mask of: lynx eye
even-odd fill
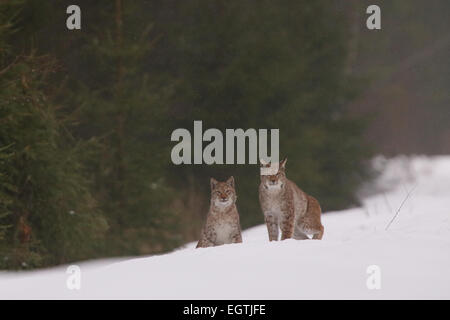
[[[226,192],[227,194],[231,194],[231,190],[227,190]]]

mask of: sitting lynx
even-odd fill
[[[211,178],[211,199],[210,208],[207,217],[206,223],[202,231],[201,237],[197,245],[197,248],[201,248],[233,243],[241,243],[242,241],[239,215],[235,203],[237,198],[235,190],[234,178],[230,177],[226,182],[219,182],[213,178]]]
[[[324,229],[321,223],[321,209],[317,200],[299,189],[295,183],[286,178],[285,169],[287,159],[280,162],[278,172],[274,175],[261,175],[261,182],[259,188],[259,198],[261,207],[264,214],[270,241],[278,241],[279,227],[282,233],[281,240],[290,238],[301,239],[309,239],[308,235],[312,235],[314,239],[322,239]],[[270,167],[270,164],[262,164],[263,167]]]

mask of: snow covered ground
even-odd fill
[[[268,243],[266,228],[262,225],[248,230],[242,235],[245,243],[195,250],[194,243],[174,252],[163,255],[132,259],[97,261],[79,264],[81,273],[80,290],[70,290],[66,284],[71,275],[66,272],[67,266],[39,271],[15,273],[0,273],[0,299],[30,298],[51,299],[94,299],[98,298],[131,299],[450,299],[450,156],[436,157],[400,157],[389,160],[375,158],[374,165],[383,172],[376,183],[369,188],[373,193],[363,201],[363,207],[328,213],[323,216],[325,235],[322,241],[300,241],[290,240]],[[367,280],[374,285],[379,279],[380,289],[368,289]],[[386,227],[400,206],[404,203],[396,218],[386,231]],[[367,273],[368,267],[374,265],[379,266],[374,273]]]

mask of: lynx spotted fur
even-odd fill
[[[261,207],[264,214],[269,236],[269,241],[277,241],[279,237],[279,229],[281,229],[281,240],[292,238],[300,240],[303,239],[309,239],[308,235],[312,235],[312,239],[322,239],[324,228],[321,223],[321,209],[317,200],[304,192],[293,182],[286,177],[285,167],[287,159],[279,163],[278,172],[274,175],[261,175],[261,182],[259,188],[259,198]],[[262,166],[269,167],[271,164],[263,164]]]
[[[206,223],[202,231],[201,237],[197,245],[197,248],[202,248],[221,245],[223,244],[238,243],[242,242],[241,230],[240,226],[239,215],[235,203],[237,198],[235,188],[234,178],[230,177],[226,182],[219,182],[213,178],[211,178],[211,199],[210,208],[207,217]]]

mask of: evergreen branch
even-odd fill
[[[7,72],[10,68],[17,64],[17,62],[20,56],[16,56],[13,62],[5,67],[4,69],[0,70],[0,76]]]

